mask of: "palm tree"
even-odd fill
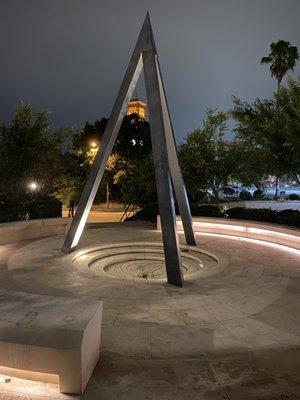
[[[270,46],[271,51],[269,55],[261,58],[261,64],[271,64],[270,69],[272,77],[274,76],[277,80],[277,91],[279,91],[281,82],[283,78],[290,69],[292,72],[299,57],[298,50],[296,46],[292,46],[290,42],[282,40],[277,41],[279,42],[272,42]]]
[[[299,57],[298,50],[296,46],[292,46],[290,42],[282,40],[277,41],[279,42],[272,42],[270,46],[271,51],[269,55],[261,58],[261,64],[271,64],[270,67],[271,75],[277,79],[277,94],[280,89],[280,85],[283,78],[290,69],[292,72]],[[279,198],[278,197],[279,187],[279,178],[280,177],[276,176],[275,193],[275,199]]]

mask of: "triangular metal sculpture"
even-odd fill
[[[183,286],[179,241],[176,226],[176,218],[172,182],[181,215],[187,245],[196,245],[192,224],[191,214],[185,187],[178,162],[176,146],[158,60],[149,14],[147,13],[134,50],[101,141],[101,145],[92,167],[78,205],[76,212],[69,229],[62,250],[69,253],[77,246],[84,228],[85,224],[107,164],[108,158],[111,152],[127,109],[127,105],[131,98],[143,67],[144,73],[151,134],[159,209],[162,231],[167,277],[168,282],[177,286]]]

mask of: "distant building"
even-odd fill
[[[136,114],[138,115],[140,119],[144,120],[146,115],[146,103],[143,102],[137,99],[132,99],[129,103],[127,109],[127,115]]]

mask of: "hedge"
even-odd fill
[[[300,227],[300,212],[297,210],[292,210],[288,209],[280,211],[273,210],[269,209],[252,209],[240,208],[232,208],[226,211],[226,215],[230,218],[235,219],[241,219],[253,221],[266,222],[271,223],[275,223],[297,227]]]
[[[294,210],[287,210],[279,211],[268,209],[260,209],[236,207],[227,210],[223,209],[216,205],[201,205],[191,204],[191,212],[193,216],[198,216],[220,218],[228,218],[262,222],[282,224],[300,228],[300,211]],[[158,204],[152,204],[143,207],[140,211],[125,221],[144,220],[155,222],[158,212]],[[176,206],[176,212],[178,215],[178,210]]]
[[[13,203],[11,202],[0,202],[0,223],[7,222],[22,220],[37,219],[60,217],[62,216],[62,203],[53,197],[47,197],[34,200],[25,200],[22,202]]]

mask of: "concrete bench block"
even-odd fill
[[[9,375],[22,377],[30,375],[30,379],[52,381],[58,376],[61,392],[71,394],[82,394],[100,357],[102,302],[88,298],[73,298],[44,296],[21,292],[12,292],[0,291],[0,370]]]
[[[0,245],[3,244],[15,242],[19,242],[24,240],[28,240],[37,239],[49,236],[60,235],[65,235],[67,225],[70,224],[71,218],[50,218],[48,219],[41,219],[25,221],[19,221],[4,223],[0,224]]]
[[[299,229],[285,227],[273,224],[262,223],[253,221],[239,220],[219,218],[201,217],[192,217],[194,232],[200,234],[215,234],[233,236],[253,240],[270,243],[277,245],[284,246],[293,250],[300,250],[300,233]],[[183,232],[183,227],[181,217],[177,215],[176,220],[177,229],[181,232]],[[161,230],[160,216],[158,214],[157,219],[157,229]]]

